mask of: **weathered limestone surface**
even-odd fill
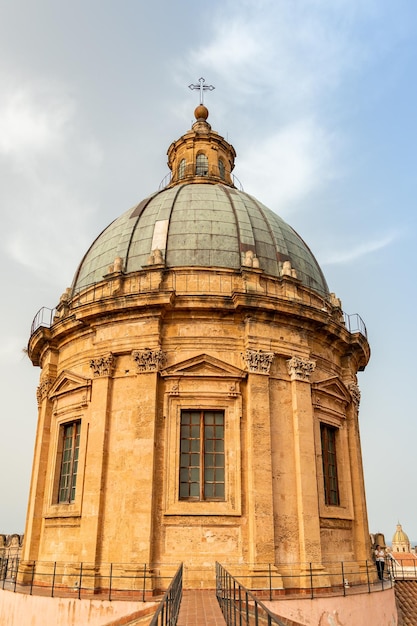
[[[306,562],[322,563],[334,559],[364,560],[368,557],[367,524],[359,441],[357,396],[349,388],[370,355],[365,337],[350,334],[341,322],[338,310],[324,309],[319,299],[291,277],[264,280],[260,292],[259,271],[253,269],[251,281],[254,291],[248,292],[239,272],[201,270],[164,271],[164,287],[176,285],[178,290],[161,292],[159,280],[149,292],[132,294],[132,285],[143,285],[141,276],[120,278],[118,292],[96,302],[86,289],[82,304],[76,295],[67,305],[67,314],[57,319],[52,329],[37,329],[29,343],[30,357],[42,367],[38,430],[27,526],[24,559],[94,562],[157,563],[171,567],[183,560],[191,569],[203,571],[199,578],[212,581],[214,562],[245,562],[254,570],[273,562],[283,569]],[[181,409],[218,409],[225,412],[226,490],[225,501],[188,502],[178,499],[179,424]],[[59,442],[62,425],[72,420],[81,420],[80,452],[75,502],[58,504]],[[324,504],[320,427],[322,421],[338,428],[337,448],[341,505],[336,507]],[[289,283],[298,299],[287,298]],[[315,297],[320,307],[311,306]]]

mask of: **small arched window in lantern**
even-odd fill
[[[179,179],[183,179],[185,177],[186,161],[185,159],[182,159],[179,164],[178,169],[178,177]]]
[[[218,163],[220,179],[225,180],[225,167],[224,163],[222,159],[219,159]]]
[[[196,175],[199,176],[208,176],[208,160],[206,155],[202,153],[201,153],[197,155],[196,160]]]

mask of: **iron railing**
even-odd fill
[[[157,610],[149,626],[176,626],[182,597],[183,569],[183,564],[181,564],[176,573],[163,597]]]
[[[348,561],[316,563],[312,562],[287,564],[231,564],[227,565],[229,574],[243,586],[248,589],[259,598],[269,601],[302,597],[316,598],[321,597],[354,595],[358,593],[370,593],[392,587],[393,579],[391,571],[387,567],[385,580],[378,580],[375,563],[371,560],[364,561]]]
[[[408,557],[394,559],[390,556],[388,556],[385,561],[386,566],[385,570],[388,576],[393,580],[417,580],[417,560],[413,557],[408,556]]]
[[[232,291],[232,280],[230,275],[226,275],[223,279],[214,273],[212,277],[213,285],[210,285],[210,277],[206,274],[202,275],[200,286],[198,277],[193,273],[189,275],[189,282],[186,273],[182,272],[180,278],[173,276],[170,288],[179,292],[185,291],[197,295],[201,293],[207,293],[207,283],[209,283],[209,291],[214,293],[218,292],[224,294],[225,289]],[[109,282],[84,285],[72,294],[71,309],[87,304],[112,298],[114,293],[109,287]],[[43,327],[50,328],[54,322],[54,318],[57,312],[55,308],[42,307],[36,314],[31,325],[30,336],[34,334],[38,328]],[[344,325],[351,334],[360,333],[367,339],[367,330],[364,322],[359,314],[348,314],[342,311]],[[151,278],[147,273],[132,279],[127,295],[131,295],[152,290]],[[305,304],[320,308],[325,312],[328,307],[328,298],[325,293],[321,293],[316,284],[309,285],[311,301],[306,300]],[[265,286],[265,295],[278,297],[277,286],[274,281],[271,285],[267,282]],[[283,298],[290,301],[292,298],[287,295]],[[308,298],[308,294],[306,290],[304,295]],[[179,280],[181,284],[177,284]]]
[[[218,563],[216,563],[216,595],[224,617],[227,626],[252,626],[271,625],[285,626],[284,622],[275,615],[258,599],[245,587],[240,583],[226,570]]]
[[[20,561],[16,558],[0,559],[0,587],[10,591],[32,595],[45,595],[51,597],[94,598],[106,600],[118,600],[155,601],[155,596],[160,596],[169,584],[178,568],[178,564],[164,564],[163,572],[159,564],[113,563],[74,563],[70,562]]]
[[[42,307],[36,314],[33,320],[31,327],[31,336],[38,328],[43,327],[49,328],[52,326],[56,309],[54,308]]]

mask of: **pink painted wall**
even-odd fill
[[[0,590],[0,626],[105,626],[121,617],[134,614],[142,608],[153,613],[156,602],[142,602],[85,600],[32,596]]]
[[[307,626],[398,626],[398,619],[394,592],[394,588],[371,593],[355,594],[350,596],[330,597],[321,599],[287,600],[281,600],[273,602],[262,601],[268,608],[279,616],[288,618]]]

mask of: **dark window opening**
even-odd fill
[[[179,496],[181,500],[205,501],[212,500],[225,500],[225,466],[224,443],[224,411],[193,411],[183,410],[181,414],[180,469],[179,490]]]
[[[178,177],[179,179],[183,179],[185,176],[186,164],[186,160],[184,159],[182,159],[179,164],[178,171]]]
[[[223,160],[219,159],[218,163],[220,179],[225,180],[225,166]]]
[[[199,176],[208,176],[208,160],[206,155],[204,154],[198,154],[196,158],[196,175]]]
[[[333,427],[323,424],[321,424],[321,439],[322,453],[325,501],[326,505],[338,506],[340,502],[337,472],[336,447],[336,437],[337,429]]]
[[[76,480],[77,476],[80,438],[80,433],[81,421],[76,421],[62,426],[62,454],[60,476],[58,498],[58,503],[71,502],[75,501]]]

